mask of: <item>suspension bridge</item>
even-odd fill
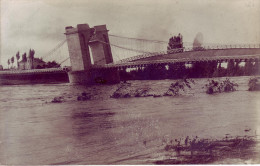
[[[102,70],[108,72],[101,73],[109,79],[117,76],[112,76],[119,69],[142,67],[150,65],[167,65],[175,63],[181,63],[190,64],[198,62],[205,62],[215,61],[219,63],[231,61],[240,62],[245,62],[250,61],[255,62],[259,62],[260,56],[260,44],[233,44],[225,45],[210,43],[205,43],[199,47],[194,48],[192,42],[183,42],[183,48],[167,50],[168,41],[164,41],[147,39],[122,36],[108,33],[105,25],[90,27],[86,24],[80,24],[75,28],[71,27],[66,27],[66,39],[61,41],[54,47],[48,51],[41,57],[45,62],[50,61],[56,61],[60,66],[56,68],[46,69],[35,69],[24,71],[4,71],[0,72],[3,75],[12,73],[16,74],[41,73],[64,73],[68,72],[66,66],[71,66],[72,73],[74,73],[74,77],[69,75],[70,82],[74,82],[70,80],[76,80],[76,82],[84,77],[99,77],[100,73],[82,72],[88,70]]]
[[[110,43],[99,41],[105,45],[110,45],[114,61],[113,63],[106,64],[102,65],[94,64],[92,56],[91,58],[92,64],[92,68],[110,68],[131,67],[135,67],[158,64],[181,63],[189,63],[189,64],[202,61],[210,61],[227,62],[231,60],[242,62],[249,61],[259,61],[260,57],[260,44],[241,44],[231,45],[233,44],[225,45],[218,44],[204,43],[201,47],[195,48],[193,47],[192,42],[184,42],[184,47],[177,49],[167,50],[168,42],[164,41],[153,40],[136,38],[126,37],[114,35],[109,35]],[[69,55],[67,43],[67,39],[65,39],[56,45],[54,48],[49,51],[41,58],[46,61],[55,61],[62,66],[70,66]]]

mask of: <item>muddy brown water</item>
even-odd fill
[[[239,84],[236,92],[208,95],[202,87],[207,83],[207,79],[195,79],[195,84],[180,95],[175,97],[146,97],[114,99],[110,97],[119,85],[86,86],[75,86],[67,84],[35,85],[0,86],[0,164],[124,164],[152,164],[156,161],[176,158],[175,152],[164,151],[165,145],[175,139],[197,136],[202,139],[221,139],[227,135],[231,136],[260,135],[260,92],[249,92],[247,84],[250,77],[233,77],[229,79]],[[227,164],[260,163],[260,146],[257,142],[252,148],[248,149],[253,155],[246,158],[236,156],[222,158],[211,164]],[[162,80],[148,81],[130,81],[132,88],[151,88],[151,94],[163,94],[174,80]],[[77,96],[84,91],[90,93],[93,98],[89,101],[77,101]],[[65,100],[61,103],[51,103],[52,98],[62,96]],[[215,78],[217,80],[226,78]]]

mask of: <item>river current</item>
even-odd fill
[[[208,79],[195,79],[194,85],[178,96],[126,98],[115,99],[110,97],[119,85],[78,86],[66,84],[48,84],[0,86],[0,164],[20,164],[25,165],[46,164],[151,164],[155,161],[170,158],[169,153],[165,151],[164,146],[172,139],[179,139],[187,136],[203,138],[220,139],[227,135],[235,136],[254,135],[260,135],[260,92],[253,92],[247,91],[249,77],[233,77],[229,80],[236,82],[239,86],[235,92],[207,95],[204,86]],[[147,87],[151,88],[154,94],[163,94],[175,80],[147,80],[139,81],[130,81],[132,88]],[[216,161],[211,164],[227,164],[260,163],[260,146],[258,142],[254,148],[255,155],[248,159],[234,158],[227,158]],[[77,96],[85,91],[92,94],[92,99],[87,101],[77,101]],[[51,103],[52,98],[62,96],[65,101],[61,103]],[[217,80],[226,78],[215,78]]]

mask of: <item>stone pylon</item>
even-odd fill
[[[71,83],[84,84],[89,84],[97,82],[98,79],[100,82],[115,83],[120,81],[119,76],[117,71],[109,69],[97,70],[92,69],[92,65],[103,65],[114,62],[113,61],[111,49],[109,43],[108,31],[105,25],[100,25],[90,28],[88,24],[78,24],[76,28],[69,26],[65,28],[66,32],[65,33],[67,40],[68,47],[72,70],[69,74],[69,78]],[[91,59],[90,49],[91,48],[92,57]],[[93,62],[90,61],[93,59]]]

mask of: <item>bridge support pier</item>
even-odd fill
[[[109,69],[95,69],[91,71],[91,83],[111,84],[119,83],[120,82],[120,78],[118,69],[116,68],[113,68]]]
[[[72,68],[72,71],[68,73],[70,83],[75,84],[82,84],[87,85],[85,84],[102,83],[100,84],[107,83],[120,83],[119,72],[116,68],[110,69],[105,68],[103,69],[98,69],[94,68],[95,64],[101,66],[113,62],[113,60],[110,45],[109,46],[108,31],[105,25],[94,26],[94,28],[90,28],[88,24],[78,24],[76,28],[69,26],[65,28],[66,32],[65,34],[67,39],[68,46],[70,59]],[[93,62],[91,62],[90,47],[91,49]]]
[[[82,70],[80,71],[70,71],[68,74],[69,78],[69,82],[72,84],[90,84],[90,72],[87,70]]]
[[[119,74],[118,69],[114,68],[112,69],[105,69],[107,70],[101,69],[95,69],[76,71],[71,71],[68,73],[69,77],[69,80],[71,84],[81,84],[85,85],[92,84],[113,84],[118,83],[120,82],[120,78]]]

